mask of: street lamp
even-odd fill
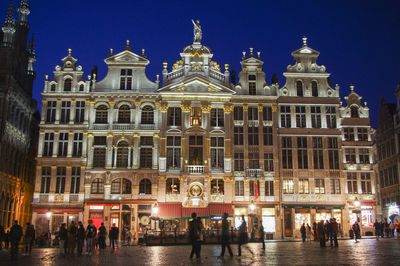
[[[255,206],[254,201],[251,201],[250,207],[249,205],[251,211],[255,211],[256,209],[256,204]]]
[[[152,209],[152,212],[153,216],[157,216],[159,211],[159,208],[157,203],[156,202]]]
[[[52,214],[50,211],[46,213],[46,216],[49,220],[50,218],[52,215]]]
[[[354,203],[355,207],[359,208],[358,207],[360,206],[360,202],[356,196]]]

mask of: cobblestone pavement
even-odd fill
[[[114,252],[109,248],[101,252],[97,251],[91,256],[86,255],[65,257],[58,255],[59,250],[54,248],[42,249],[34,249],[31,256],[20,255],[17,261],[11,261],[8,251],[0,251],[0,265],[8,265],[12,266],[21,265],[27,266],[34,265],[70,265],[74,266],[85,265],[122,265],[126,266],[131,265],[224,265],[337,265],[341,264],[350,265],[400,265],[400,240],[394,239],[382,239],[378,241],[374,239],[362,239],[359,243],[349,240],[339,241],[339,248],[320,248],[317,242],[306,243],[298,242],[267,242],[265,253],[261,249],[261,244],[255,243],[248,244],[248,249],[242,247],[242,259],[236,257],[230,258],[227,251],[224,258],[219,258],[220,249],[219,245],[202,245],[201,260],[189,260],[189,254],[192,246],[156,246],[148,247],[144,246],[122,247]],[[237,255],[237,245],[232,246],[234,254]]]

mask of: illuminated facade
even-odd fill
[[[51,212],[50,227],[55,228],[62,221],[67,222],[71,219],[92,220],[96,226],[103,222],[109,228],[113,223],[141,232],[146,227],[156,228],[162,219],[165,230],[185,230],[190,213],[195,212],[202,217],[206,228],[220,227],[220,218],[225,211],[229,214],[233,226],[239,226],[239,215],[245,215],[251,231],[257,231],[261,220],[266,231],[277,237],[290,237],[299,235],[297,224],[305,219],[310,223],[318,219],[334,216],[342,220],[344,232],[349,228],[349,207],[354,199],[347,196],[346,166],[343,152],[343,121],[358,123],[369,131],[368,108],[349,100],[347,106],[341,105],[338,88],[331,88],[325,68],[315,64],[319,53],[308,46],[304,38],[302,48],[292,53],[296,63],[285,72],[286,83],[282,88],[278,83],[266,84],[260,52],[243,52],[238,83],[231,79],[228,64],[224,65],[224,72],[214,60],[210,48],[202,44],[200,23],[195,24],[194,42],[183,49],[180,59],[168,71],[168,63],[164,63],[161,83],[158,75],[155,82],[148,81],[145,70],[149,62],[143,50],[141,54],[134,54],[129,44],[118,54],[111,53],[105,60],[109,73],[99,82],[94,74],[85,82],[82,77],[82,71],[70,53],[62,60],[64,65],[56,68],[54,78],[45,82],[35,197],[35,217],[45,218],[47,212]],[[356,106],[360,116],[356,118],[349,118],[349,110]],[[354,161],[351,171],[369,171]],[[347,99],[353,99],[355,93],[351,92]],[[368,149],[369,141],[361,143]]]

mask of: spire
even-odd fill
[[[30,9],[29,7],[28,0],[21,0],[21,2],[17,10],[19,14],[19,21],[23,22],[27,22],[27,17],[30,13]]]
[[[34,44],[34,35],[32,35],[32,37],[29,43],[29,52],[31,55],[35,55]]]
[[[13,2],[14,1],[10,0],[10,2],[7,15],[5,23],[2,25],[4,25],[8,23],[12,24],[14,23],[13,8]]]
[[[307,37],[303,36],[302,41],[303,39],[303,46],[307,46]]]
[[[10,0],[10,4],[8,10],[7,16],[5,21],[2,26],[2,30],[4,34],[3,39],[3,43],[11,45],[13,41],[13,36],[16,30],[15,25],[13,13],[13,2],[14,1]]]

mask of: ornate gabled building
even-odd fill
[[[22,0],[18,8],[18,21],[14,20],[14,9],[11,1],[6,19],[2,26],[0,34],[0,156],[0,224],[6,228],[11,226],[16,218],[21,224],[31,220],[31,204],[33,195],[35,174],[35,159],[37,148],[37,131],[40,118],[37,109],[37,102],[32,98],[33,82],[36,76],[32,66],[36,60],[33,37],[28,43],[28,38],[30,26],[27,20],[30,10],[26,0]]]
[[[79,219],[87,223],[90,219],[98,227],[102,221],[109,228],[113,223],[136,230],[141,235],[147,228],[184,229],[192,212],[196,212],[207,228],[219,228],[222,213],[228,213],[233,226],[238,227],[241,214],[249,223],[250,231],[257,232],[261,221],[266,231],[277,237],[290,237],[299,235],[300,223],[335,217],[342,223],[344,233],[348,232],[350,199],[347,195],[345,163],[342,151],[343,140],[342,121],[348,119],[365,127],[366,120],[351,120],[345,111],[354,104],[350,99],[347,107],[342,107],[339,96],[339,88],[330,87],[325,67],[315,64],[319,53],[308,46],[305,39],[302,47],[291,54],[297,63],[287,68],[285,86],[267,84],[260,53],[250,49],[249,54],[243,53],[238,83],[230,83],[229,65],[225,63],[223,72],[218,62],[213,61],[211,49],[201,43],[201,31],[199,23],[195,24],[194,42],[184,48],[178,61],[169,70],[167,61],[163,65],[161,84],[158,75],[155,82],[149,81],[146,75],[146,68],[149,62],[143,50],[141,55],[134,53],[128,42],[122,53],[114,54],[112,50],[105,62],[108,66],[108,74],[99,82],[95,74],[84,82],[81,70],[70,53],[63,60],[63,67],[57,66],[53,79],[45,81],[34,207],[35,214],[33,222],[55,230],[61,222]]]

